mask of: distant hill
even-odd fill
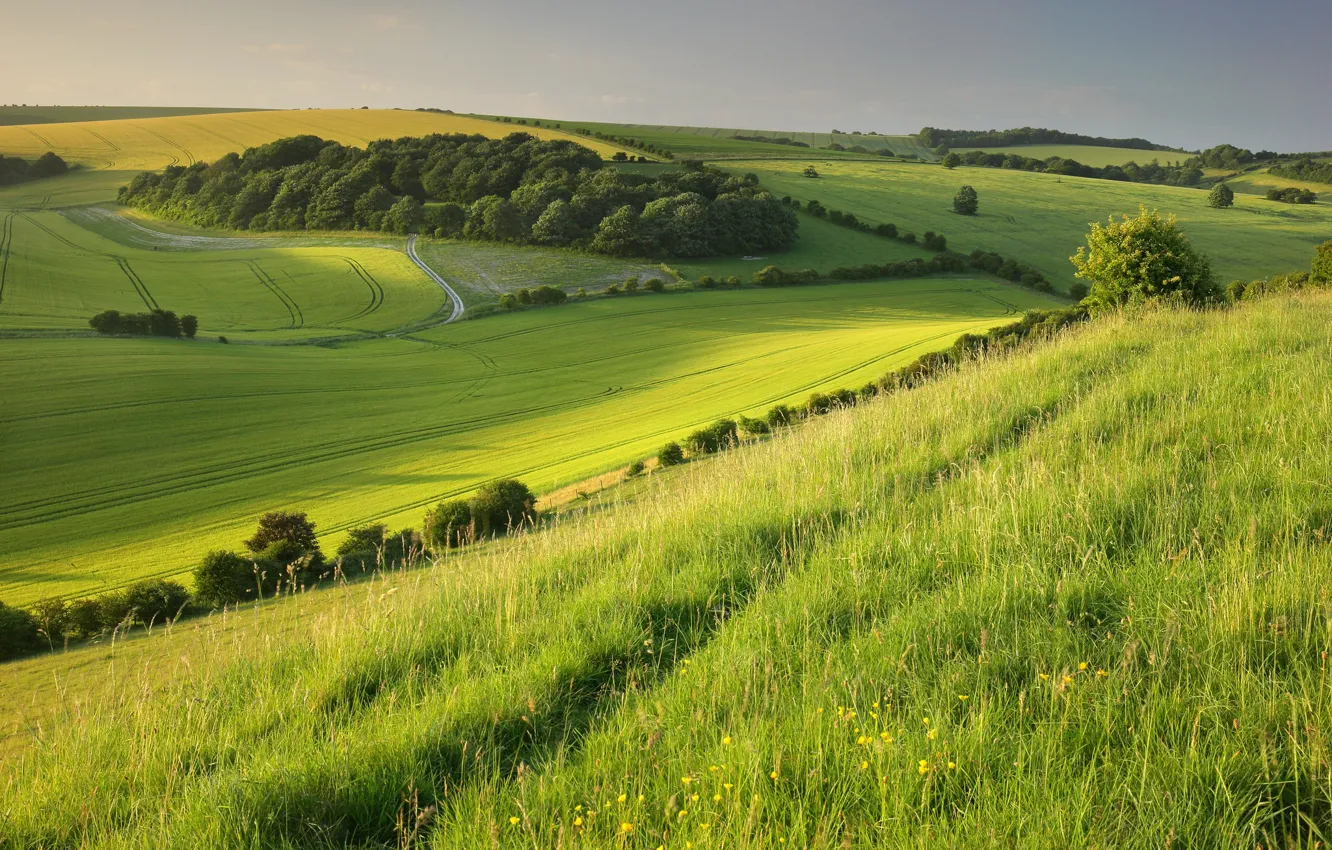
[[[173,117],[225,113],[261,111],[247,108],[182,107],[97,106],[50,106],[0,105],[0,126],[99,121],[127,119]]]

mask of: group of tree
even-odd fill
[[[785,137],[772,137],[757,135],[745,135],[737,133],[731,136],[732,139],[751,142],[757,142],[803,148],[809,148],[810,144]]]
[[[1053,288],[1047,278],[1038,270],[1015,259],[1004,257],[997,253],[977,249],[972,251],[968,258],[970,267],[1035,290],[1046,293],[1052,292]]]
[[[423,231],[437,236],[579,248],[608,255],[693,257],[784,250],[796,240],[797,217],[759,186],[756,175],[737,176],[703,165],[650,175],[606,167],[598,154],[569,140],[544,141],[520,132],[501,139],[455,134],[372,142],[365,150],[306,135],[284,139],[215,161],[142,173],[120,192],[121,203],[201,226],[268,231],[368,229],[403,233]]]
[[[593,138],[611,144],[639,150],[665,160],[674,160],[674,153],[664,147],[632,137],[615,135],[592,130],[587,128],[575,128],[574,132],[582,136]],[[640,157],[638,161],[647,161]]]
[[[436,505],[426,516],[424,526],[424,538],[428,545],[439,551],[460,547],[515,531],[533,525],[536,519],[535,496],[526,485],[515,479],[501,479],[487,484],[478,490],[471,498],[447,500]]]
[[[1124,164],[1099,167],[1089,166],[1069,158],[1054,156],[1043,159],[1026,157],[1016,153],[989,153],[973,149],[964,153],[948,152],[940,163],[950,169],[963,165],[1055,174],[1059,175],[1165,185],[1194,186],[1204,180],[1204,172],[1192,159],[1181,162],[1162,164],[1155,159],[1143,165],[1131,161]]]
[[[1286,188],[1277,188],[1269,189],[1265,194],[1266,200],[1295,204],[1314,204],[1317,200],[1317,194],[1308,189],[1290,187]]]
[[[89,326],[99,334],[153,336],[172,338],[194,338],[198,328],[197,316],[187,314],[179,317],[172,311],[154,309],[145,313],[122,313],[116,310],[106,310],[89,319]]]
[[[1270,174],[1288,179],[1299,180],[1332,184],[1332,160],[1317,160],[1310,156],[1305,155],[1287,163],[1283,163],[1271,166],[1268,170]]]
[[[31,163],[21,158],[0,155],[0,186],[13,185],[29,180],[61,175],[68,172],[69,166],[62,158],[53,152],[48,151]]]
[[[919,132],[918,137],[923,146],[933,149],[943,147],[991,147],[1044,144],[1081,145],[1147,150],[1170,151],[1174,149],[1139,138],[1112,138],[1089,136],[1042,128],[1025,127],[1006,130],[955,130],[926,127]]]

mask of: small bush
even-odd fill
[[[633,293],[638,291],[640,287],[640,282],[637,276],[630,276],[624,282],[624,290],[628,293]]]
[[[516,309],[518,305],[518,301],[515,295],[511,293],[503,293],[499,299],[499,306],[507,310],[511,310]]]
[[[194,573],[195,596],[198,602],[205,607],[221,607],[256,598],[264,581],[254,562],[228,551],[213,551],[206,554]],[[268,579],[269,590],[275,578]]]
[[[645,470],[645,464],[641,461],[635,461],[629,465],[626,471],[626,477],[636,477],[643,474]]]
[[[731,275],[726,278],[726,284],[731,287],[738,288],[742,286],[742,281],[737,275]]]
[[[337,547],[336,554],[342,556],[357,552],[375,550],[382,546],[387,532],[387,526],[381,523],[357,527],[350,530],[347,537]]]
[[[609,296],[618,296],[621,292],[619,286],[612,284],[606,288],[602,293]]]
[[[651,278],[644,284],[644,288],[648,291],[655,293],[660,293],[665,291],[665,284],[660,278]]]
[[[275,542],[286,541],[302,554],[309,554],[316,560],[322,561],[322,557],[315,534],[315,526],[304,512],[295,512],[273,511],[261,517],[257,533],[244,544],[251,553],[260,553],[266,550]]]
[[[1069,289],[1069,295],[1076,301],[1080,301],[1087,296],[1089,289],[1088,285],[1080,281],[1072,284]]]
[[[228,340],[226,336],[220,335],[218,338],[218,342],[222,344],[227,344]]]
[[[65,635],[70,638],[87,639],[97,636],[103,631],[102,627],[100,607],[98,600],[94,599],[80,599],[69,603],[66,609]]]
[[[673,466],[683,463],[685,458],[683,449],[677,442],[669,442],[660,449],[657,457],[659,465],[663,467]]]
[[[734,444],[737,440],[738,426],[734,421],[727,419],[722,419],[705,428],[695,431],[686,438],[685,445],[691,455],[700,456],[718,452]]]
[[[528,487],[516,479],[501,479],[484,485],[469,501],[472,520],[480,537],[488,537],[511,531],[531,522],[535,517],[535,497]]]
[[[777,404],[768,411],[765,417],[767,424],[771,427],[776,427],[787,426],[793,422],[795,418],[795,413],[789,406],[782,404]]]
[[[475,537],[470,506],[466,500],[457,499],[442,502],[426,515],[424,526],[425,539],[434,549],[456,548],[471,542]]]
[[[154,624],[174,619],[182,614],[189,604],[190,596],[187,590],[176,582],[157,579],[152,579],[135,583],[124,591],[123,601],[128,610],[126,618],[144,624]]]
[[[38,623],[35,617],[27,611],[9,607],[0,602],[0,661],[19,657],[38,650],[42,645]]]
[[[63,642],[69,629],[69,606],[63,599],[56,598],[39,600],[31,606],[30,611],[37,623],[39,630],[45,637],[46,642],[53,644]]]
[[[829,396],[823,393],[816,393],[810,395],[806,402],[806,408],[807,412],[813,415],[822,415],[827,413],[831,408],[833,402]]]
[[[717,286],[717,281],[712,277],[708,275],[702,275],[697,282],[697,286],[704,289],[711,289]]]
[[[770,433],[770,427],[766,421],[759,419],[753,419],[742,415],[738,417],[738,425],[741,431],[752,436],[760,436]]]

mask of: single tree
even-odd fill
[[[1234,205],[1234,193],[1225,183],[1219,183],[1209,192],[1208,201],[1209,205],[1214,208],[1228,208]]]
[[[658,459],[659,465],[663,467],[677,465],[684,462],[684,453],[682,448],[677,442],[669,442],[658,452]]]
[[[815,168],[815,167],[811,165],[804,168],[803,172],[803,176],[810,178],[818,178],[819,174]]]
[[[244,543],[249,552],[258,553],[262,552],[272,544],[281,541],[293,544],[305,553],[314,553],[319,551],[314,525],[304,512],[273,511],[261,516],[256,534]]]
[[[1204,303],[1215,299],[1217,292],[1207,257],[1195,250],[1173,215],[1163,219],[1157,212],[1141,207],[1137,218],[1124,217],[1120,223],[1111,219],[1107,225],[1093,224],[1085,245],[1071,259],[1077,270],[1076,276],[1090,283],[1090,291],[1085,302],[1094,307],[1115,307],[1161,297],[1177,297],[1190,304]]]
[[[181,333],[187,338],[191,339],[195,338],[198,327],[198,320],[196,316],[187,314],[180,317],[180,325]]]
[[[1332,283],[1332,239],[1321,244],[1318,248],[1311,269],[1312,276],[1316,279]]]
[[[941,164],[946,168],[951,170],[962,164],[962,158],[957,154],[949,151],[942,159]]]
[[[978,195],[975,189],[969,185],[965,185],[960,188],[953,201],[953,207],[956,212],[963,215],[976,215],[978,210]]]

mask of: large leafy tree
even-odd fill
[[[1209,205],[1215,208],[1228,208],[1234,205],[1234,193],[1225,183],[1219,183],[1213,188],[1209,194],[1208,201]]]
[[[1207,257],[1196,250],[1178,225],[1173,215],[1163,219],[1158,212],[1141,207],[1137,217],[1124,216],[1118,223],[1112,217],[1106,225],[1093,223],[1085,245],[1070,259],[1077,269],[1076,276],[1088,282],[1091,288],[1085,303],[1093,307],[1116,307],[1159,298],[1174,298],[1190,304],[1202,304],[1216,299],[1218,293]]]
[[[1314,278],[1325,281],[1332,282],[1332,239],[1323,243],[1318,247],[1311,271]]]
[[[975,189],[969,185],[964,185],[959,190],[953,201],[954,212],[964,215],[976,215],[979,206],[978,195]]]

